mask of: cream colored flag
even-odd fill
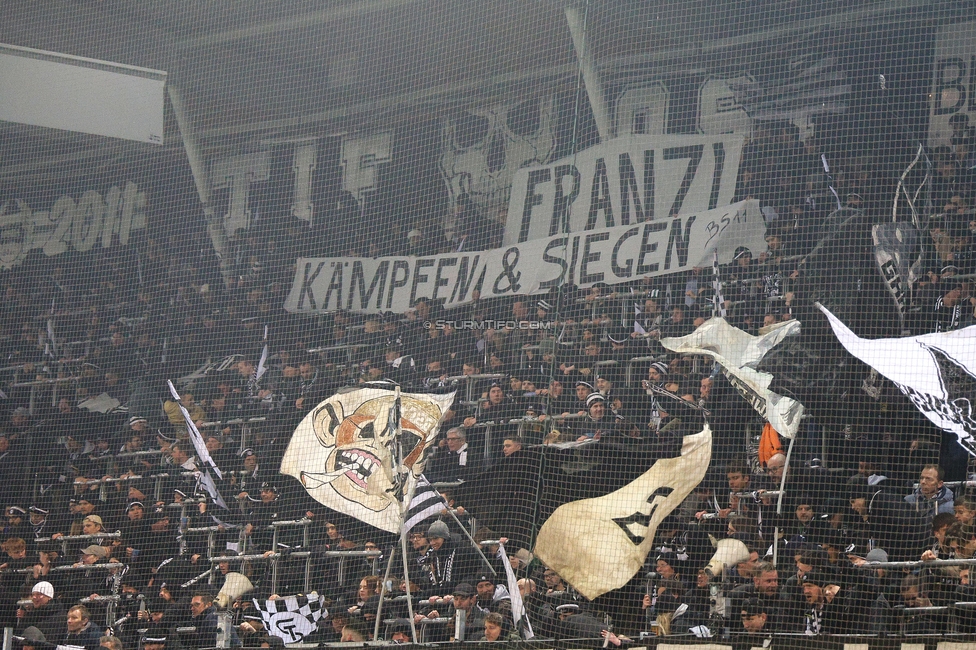
[[[662,520],[682,503],[703,478],[711,458],[712,438],[710,429],[706,423],[702,432],[684,437],[680,456],[658,460],[640,477],[622,488],[604,496],[567,503],[557,508],[540,529],[534,552],[546,565],[554,570],[586,598],[593,599],[611,590],[622,587],[643,567],[646,557],[653,547],[656,529]]]
[[[416,480],[422,472],[428,449],[436,437],[441,420],[453,402],[454,394],[438,395],[401,393],[400,437],[393,436],[393,427],[388,425],[396,394],[386,389],[359,388],[333,395],[313,408],[295,430],[283,458],[280,471],[301,481],[310,496],[324,505],[386,531],[398,533],[402,524],[401,495],[397,492],[398,476],[410,472]],[[398,442],[403,444],[403,464],[398,468]]]

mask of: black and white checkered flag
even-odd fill
[[[722,293],[722,286],[720,277],[718,252],[717,249],[714,253],[712,269],[713,271],[712,283],[713,287],[713,316],[720,316],[725,319],[726,315],[725,302]]]
[[[292,596],[271,600],[260,601],[253,598],[254,606],[260,611],[265,627],[269,634],[281,638],[286,644],[298,642],[317,629],[316,622],[321,618],[329,615],[324,606],[325,597],[313,592],[305,596]]]

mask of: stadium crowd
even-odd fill
[[[960,603],[976,602],[967,566],[872,568],[865,562],[971,558],[976,550],[976,505],[965,486],[948,488],[932,441],[912,430],[890,430],[879,407],[846,431],[807,422],[787,470],[783,445],[708,358],[668,353],[658,339],[687,335],[714,313],[711,270],[586,289],[563,287],[546,295],[474,302],[450,313],[422,298],[405,314],[292,316],[280,310],[302,242],[292,225],[250,234],[231,287],[217,280],[205,256],[178,242],[146,241],[137,276],[125,261],[107,256],[92,270],[73,269],[52,258],[43,282],[34,268],[5,277],[3,392],[8,415],[0,432],[0,500],[5,510],[0,618],[32,647],[54,644],[135,648],[211,647],[217,642],[217,605],[228,575],[244,574],[254,590],[224,597],[234,616],[233,643],[256,648],[278,646],[250,601],[314,592],[324,596],[327,612],[306,642],[370,639],[377,616],[394,622],[379,627],[384,638],[403,642],[409,635],[406,593],[415,593],[414,616],[429,641],[453,639],[458,612],[464,611],[468,637],[503,640],[516,636],[500,553],[508,554],[536,635],[570,638],[607,636],[617,646],[638,634],[907,633],[976,632],[976,621]],[[687,411],[666,393],[708,410],[716,441],[707,478],[657,529],[658,546],[633,584],[595,602],[586,602],[503,524],[480,528],[455,489],[530,449],[654,444],[666,454]],[[322,507],[294,480],[276,472],[295,426],[321,401],[340,388],[389,379],[414,392],[457,392],[425,474],[440,486],[452,510],[411,531],[407,582],[400,562],[382,613],[377,613],[382,577],[397,539]],[[792,318],[801,257],[814,247],[823,217],[835,207],[821,190],[813,157],[789,125],[759,130],[745,155],[737,196],[760,199],[768,226],[766,251],[740,250],[720,275],[729,322],[750,333]],[[971,143],[965,139],[937,153],[939,217],[933,220],[923,278],[914,296],[914,332],[942,331],[974,322],[969,282],[956,278],[973,273]],[[205,495],[183,414],[165,386],[171,378],[225,480],[218,485],[230,508],[220,510]],[[835,174],[838,190],[849,207],[869,207],[868,169],[854,160]],[[702,570],[712,553],[709,536],[742,540],[751,556],[715,576]],[[431,236],[429,223],[412,227],[407,252],[455,251],[458,242]],[[480,541],[511,537],[504,548],[488,543],[481,558],[461,527]],[[387,253],[354,240],[343,253]],[[469,221],[457,229],[463,238],[483,228]],[[470,324],[491,320],[508,325],[485,329]]]

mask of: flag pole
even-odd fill
[[[402,480],[406,482],[407,490],[401,495],[400,512],[400,545],[404,568],[404,580],[407,590],[407,600],[408,614],[413,644],[418,644],[416,625],[414,619],[413,598],[409,574],[406,529],[407,514],[415,492],[417,481],[409,470],[401,474],[402,470],[406,469],[403,464],[404,456],[401,438],[401,387],[396,385],[394,391],[394,403],[390,410],[387,426],[392,427],[394,434],[393,438],[396,442],[397,460],[396,473],[398,477],[403,476]],[[377,615],[377,630],[379,622],[379,615]]]
[[[407,599],[408,615],[411,631],[413,643],[417,645],[418,641],[416,626],[414,619],[413,596],[409,574],[406,532],[406,517],[408,509],[414,495],[417,481],[409,474],[407,479],[409,484],[408,493],[404,496],[403,503],[401,507],[401,532],[400,537],[401,553],[403,557],[404,573],[404,581],[407,591]],[[397,427],[399,430],[399,422]]]
[[[458,525],[467,538],[471,543],[493,575],[497,576],[497,571],[492,566],[490,562],[484,554],[479,544],[475,541],[473,537],[460,521],[445,499],[446,510]]]
[[[387,593],[387,586],[389,583],[392,566],[398,549],[394,546],[391,550],[381,588],[380,596],[378,604],[373,637],[374,641],[378,640],[380,625],[382,618],[382,611],[383,603]],[[409,599],[409,583],[407,583],[408,597]]]
[[[723,318],[727,316],[726,310],[724,304],[724,297],[722,293],[722,285],[719,264],[718,248],[714,249],[713,266],[713,276],[712,280],[713,288],[713,317],[719,316]]]

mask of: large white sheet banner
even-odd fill
[[[818,304],[827,317],[837,338],[849,353],[859,359],[896,384],[899,388],[930,421],[943,430],[955,433],[961,445],[971,454],[976,455],[976,407],[976,326],[943,333],[933,333],[904,338],[871,340],[859,338],[834,315]]]
[[[504,243],[508,245],[557,235],[632,224],[719,208],[732,203],[743,142],[743,137],[732,135],[690,135],[668,136],[628,135],[605,142],[544,166],[521,168],[513,178]]]
[[[759,336],[753,336],[728,324],[723,318],[716,317],[709,320],[687,336],[661,339],[661,344],[667,349],[677,353],[709,356],[719,363],[730,382],[770,424],[779,434],[792,439],[798,431],[803,411],[803,404],[773,392],[767,389],[773,378],[769,373],[758,372],[755,368],[768,351],[788,336],[799,332],[800,324],[796,319],[778,324]]]
[[[447,308],[473,301],[475,294],[485,298],[547,292],[550,288],[567,283],[586,288],[600,282],[614,284],[651,276],[670,274],[696,267],[709,267],[717,250],[720,263],[730,263],[738,246],[745,246],[756,254],[765,249],[765,226],[757,201],[745,201],[723,208],[678,217],[546,238],[483,252],[455,253],[424,257],[346,258],[299,258],[293,285],[284,305],[288,312],[311,312],[344,309],[357,312],[404,311],[421,298],[443,302]]]

